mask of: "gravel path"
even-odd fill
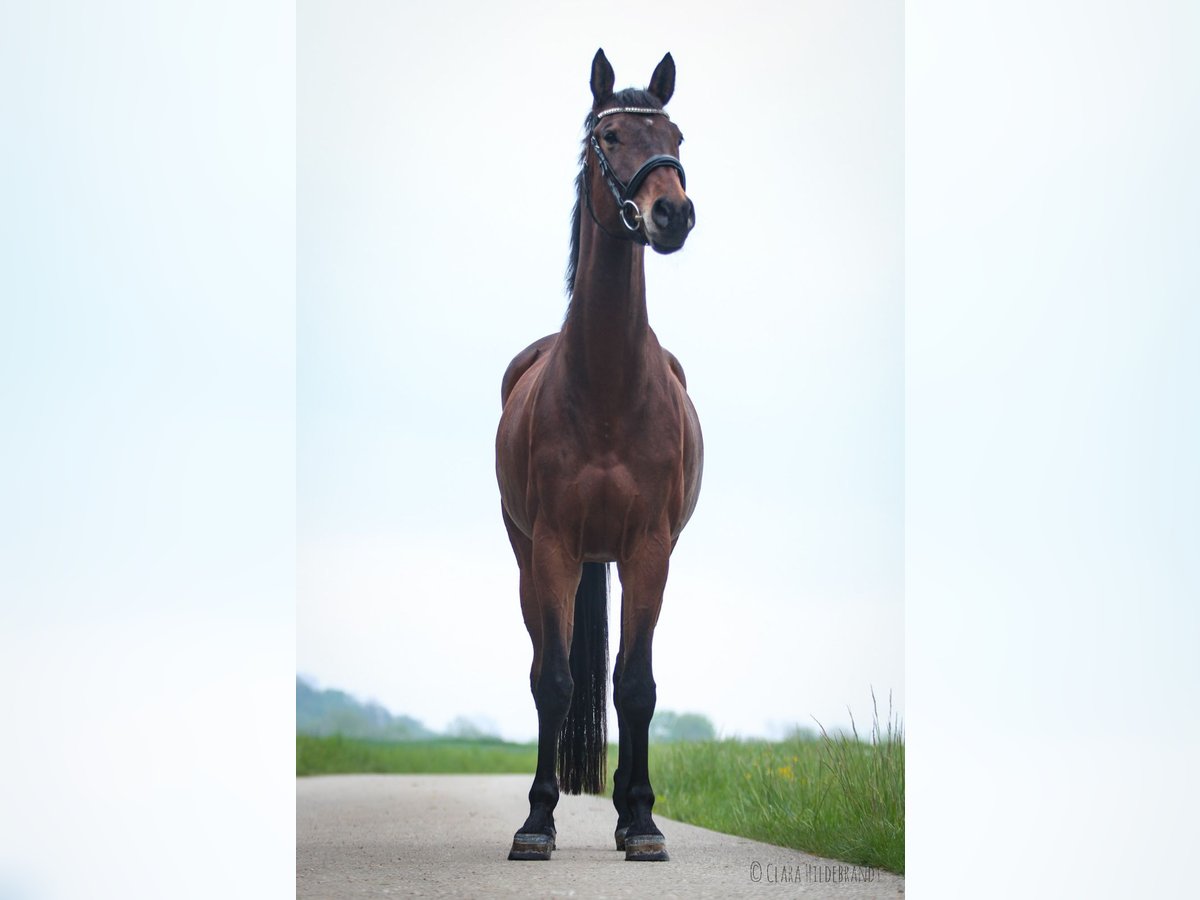
[[[903,898],[904,878],[889,873],[850,866],[781,847],[730,836],[655,816],[667,839],[671,860],[663,863],[630,863],[613,846],[615,813],[608,798],[564,795],[557,808],[558,848],[549,862],[511,862],[506,859],[513,832],[527,814],[528,775],[346,775],[297,778],[297,898],[425,897],[724,898]]]

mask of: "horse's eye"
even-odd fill
[[[607,144],[615,144],[619,142],[617,134],[612,130],[606,130],[603,134],[603,138]]]

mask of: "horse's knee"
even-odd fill
[[[634,721],[644,720],[648,722],[652,716],[656,705],[656,684],[648,668],[639,667],[623,672],[617,685],[614,700],[620,704],[622,714]]]
[[[573,681],[567,661],[565,659],[555,664],[544,664],[539,676],[533,686],[533,694],[539,713],[551,716],[565,715],[569,708],[573,693]]]

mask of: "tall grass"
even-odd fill
[[[890,863],[884,867],[903,873],[904,868],[905,760],[903,725],[894,717],[890,698],[887,718],[881,730],[876,699],[872,690],[872,725],[868,742],[860,738],[855,720],[851,712],[852,734],[830,737],[822,726],[822,741],[827,771],[835,778],[841,802],[858,825],[851,837],[844,837],[839,841],[848,851],[866,855],[877,850],[885,855]],[[838,858],[850,859],[840,854]]]
[[[820,738],[802,736],[779,742],[725,740],[693,744],[651,745],[650,770],[658,798],[654,809],[663,815],[717,830],[803,850],[849,862],[904,873],[904,731],[890,710],[882,726],[873,699],[873,726],[868,740],[862,740],[854,723],[851,734],[831,736],[823,728]]]

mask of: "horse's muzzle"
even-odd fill
[[[655,200],[649,215],[643,223],[646,235],[652,246],[657,252],[664,253],[674,252],[682,247],[695,223],[695,212],[693,202],[685,196],[680,201],[663,196]]]

